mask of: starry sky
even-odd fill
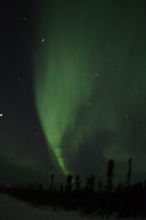
[[[127,1],[119,0],[80,0],[76,1],[68,0],[52,0],[32,1],[24,0],[11,2],[1,1],[0,28],[0,122],[0,166],[1,184],[9,183],[42,181],[47,184],[50,180],[50,174],[55,173],[58,180],[68,173],[75,175],[79,173],[82,179],[93,173],[98,178],[104,179],[108,160],[115,159],[115,181],[125,181],[128,167],[127,160],[132,157],[132,180],[137,181],[145,178],[146,172],[146,162],[145,158],[146,152],[146,71],[146,30],[145,26],[146,20],[145,12],[146,6],[145,1],[131,0]]]

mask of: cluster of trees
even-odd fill
[[[81,186],[81,180],[79,174],[74,178],[69,173],[66,177],[65,185],[62,181],[59,188],[57,191],[54,181],[54,174],[51,175],[51,180],[50,185],[48,189],[44,189],[42,183],[38,183],[33,184],[31,183],[25,187],[21,186],[5,188],[1,189],[1,192],[5,192],[20,199],[24,200],[36,206],[45,205],[53,206],[55,208],[63,208],[67,210],[76,210],[90,214],[95,214],[108,217],[111,215],[116,213],[117,217],[133,217],[146,216],[146,181],[133,184],[131,184],[131,171],[132,159],[128,159],[128,169],[126,183],[119,183],[116,189],[113,185],[114,169],[114,160],[109,160],[107,168],[106,177],[106,181],[105,185],[100,179],[97,183],[97,187],[95,190],[95,177],[93,174],[86,179],[86,183],[84,187]]]

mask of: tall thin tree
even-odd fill
[[[130,184],[131,178],[131,167],[132,161],[131,157],[128,161],[128,166],[127,179],[127,186],[131,185]]]
[[[108,163],[107,170],[107,174],[106,172],[107,177],[106,186],[105,187],[108,192],[109,192],[113,189],[113,185],[112,180],[114,176],[113,172],[114,166],[114,160],[112,160],[110,159]]]

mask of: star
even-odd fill
[[[44,39],[42,39],[42,42],[44,42]]]
[[[0,116],[1,117],[4,115],[1,113]]]

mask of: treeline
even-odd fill
[[[117,187],[113,187],[114,167],[115,160],[109,160],[107,168],[106,176],[106,180],[105,184],[99,179],[95,185],[95,177],[93,174],[86,179],[86,183],[84,187],[81,184],[81,180],[79,175],[74,176],[67,174],[65,183],[61,182],[59,190],[58,188],[57,190],[54,180],[55,177],[53,173],[51,176],[51,181],[48,189],[44,189],[43,184],[38,182],[34,184],[31,183],[25,186],[19,185],[15,187],[5,187],[1,189],[1,192],[4,192],[30,203],[35,206],[41,206],[46,205],[53,206],[54,209],[61,208],[68,210],[80,211],[88,214],[92,214],[99,215],[103,217],[109,217],[113,214],[120,218],[146,217],[146,181],[133,184],[131,184],[131,171],[132,159],[128,159],[128,168],[126,181],[122,183],[119,183]]]

